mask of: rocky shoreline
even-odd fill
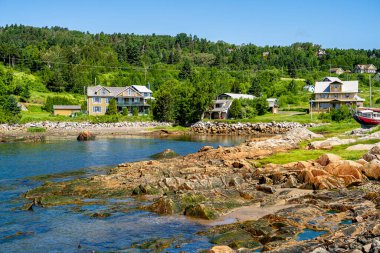
[[[314,253],[337,252],[373,253],[378,252],[380,241],[380,182],[380,146],[376,145],[358,161],[345,160],[336,155],[324,154],[316,160],[294,162],[286,164],[268,164],[264,166],[257,166],[255,160],[277,153],[299,148],[301,142],[323,137],[302,127],[292,129],[283,135],[277,135],[265,140],[250,139],[235,147],[217,147],[205,146],[196,153],[177,157],[120,164],[104,175],[98,175],[59,182],[47,182],[41,186],[26,192],[25,197],[31,203],[25,208],[29,210],[36,206],[46,207],[69,204],[81,205],[88,199],[99,201],[110,198],[133,198],[142,204],[137,208],[165,215],[177,214],[200,219],[214,221],[220,224],[198,233],[209,237],[211,242],[217,245],[208,252],[252,252],[257,250],[281,253],[314,252]],[[235,223],[222,225],[227,217],[234,217]],[[107,217],[112,213],[99,213],[96,217]]]
[[[97,123],[95,124],[87,122],[58,122],[45,121],[41,122],[32,122],[24,124],[15,124],[11,125],[7,124],[0,124],[0,142],[26,141],[27,142],[38,142],[43,141],[47,138],[76,138],[81,131],[88,131],[97,136],[104,137],[114,137],[128,135],[142,135],[151,133],[154,135],[154,130],[149,129],[156,127],[169,127],[173,124],[164,122],[128,122],[106,123]],[[28,132],[29,128],[40,128],[44,130],[41,132]]]
[[[287,132],[292,129],[305,127],[313,127],[321,125],[321,124],[310,123],[306,124],[301,124],[297,122],[281,122],[259,123],[240,123],[232,124],[221,122],[204,122],[200,121],[191,126],[191,131],[195,133],[202,134],[209,134],[244,135],[267,134],[282,134]]]

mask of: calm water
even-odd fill
[[[137,211],[127,212],[117,212],[108,218],[100,219],[90,218],[87,213],[93,211],[100,211],[106,206],[83,206],[81,212],[73,210],[74,206],[70,206],[46,208],[34,208],[34,211],[21,211],[20,207],[26,202],[20,195],[30,189],[37,186],[41,183],[26,177],[72,171],[84,168],[92,168],[110,166],[127,161],[134,161],[148,159],[152,155],[168,148],[172,149],[182,155],[197,151],[201,147],[205,145],[216,145],[229,146],[239,143],[244,140],[237,137],[211,138],[204,137],[196,139],[189,138],[169,139],[128,138],[112,139],[101,139],[90,142],[79,142],[70,140],[50,141],[43,143],[0,143],[0,252],[91,252],[92,250],[104,252],[126,250],[134,243],[140,243],[148,239],[176,237],[176,244],[182,247],[169,249],[170,253],[184,251],[197,253],[197,249],[207,249],[210,245],[206,238],[194,234],[204,227],[190,221],[183,217],[160,216],[147,212]],[[133,208],[136,204],[131,198],[122,202],[113,200],[109,205],[121,205]],[[139,252],[136,248],[129,252]]]

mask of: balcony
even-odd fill
[[[118,106],[124,107],[129,106],[149,106],[149,104],[142,102],[125,102],[121,101],[120,103],[118,100],[117,105]]]

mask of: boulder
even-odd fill
[[[167,149],[159,153],[152,155],[151,158],[158,159],[171,158],[179,156],[177,153],[170,149]]]
[[[346,186],[347,186],[351,185],[355,183],[359,183],[363,182],[363,177],[360,171],[362,166],[362,165],[353,161],[347,161],[338,161],[330,163],[324,168],[328,173],[334,176],[339,177],[344,179]]]
[[[235,253],[236,251],[231,248],[227,246],[216,246],[212,247],[209,251],[211,253]]]
[[[196,205],[191,205],[187,207],[186,208],[184,213],[187,217],[188,216],[205,219],[210,220],[210,219],[214,219],[216,216],[215,211],[206,207],[204,204],[198,204]]]
[[[274,194],[276,191],[274,187],[266,185],[257,185],[256,188],[256,190],[271,194]]]
[[[204,146],[200,149],[199,150],[198,152],[203,152],[214,149],[213,146]]]
[[[88,131],[83,131],[82,133],[81,131],[77,137],[77,140],[80,141],[86,141],[93,140],[95,139],[95,135]]]
[[[168,199],[170,198],[161,197],[154,203],[148,207],[149,210],[156,213],[161,214],[174,214],[175,212],[175,205],[173,201],[174,200]]]
[[[323,166],[325,166],[332,162],[335,162],[341,160],[341,157],[337,155],[333,154],[326,153],[328,154],[324,154],[317,159],[316,162]]]
[[[362,171],[368,178],[377,180],[380,179],[380,161],[378,160],[371,160],[371,161],[362,166]]]
[[[380,160],[380,145],[378,144],[376,145],[369,150],[366,154],[364,154],[362,158],[368,162],[372,161],[373,160]]]

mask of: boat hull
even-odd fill
[[[378,125],[380,124],[380,120],[375,119],[371,118],[367,118],[362,116],[354,115],[354,119],[359,123],[362,125],[369,126],[373,126]]]

